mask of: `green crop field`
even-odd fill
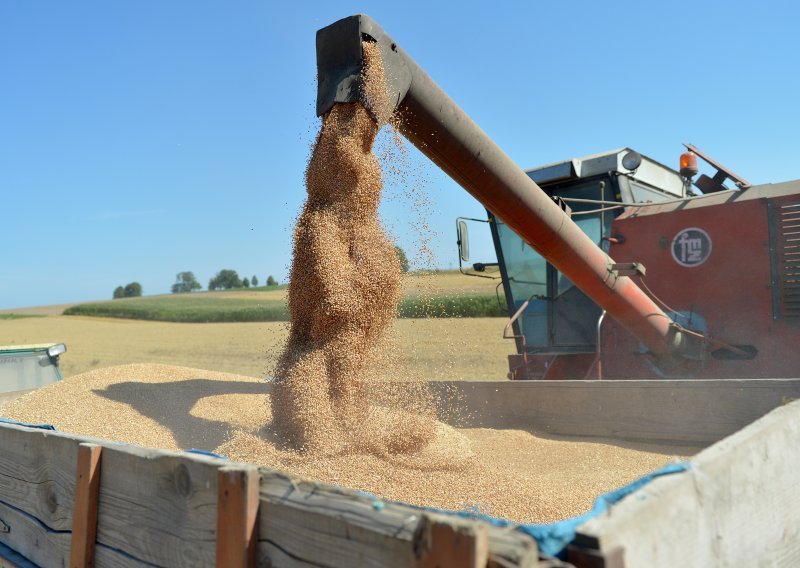
[[[253,289],[241,289],[222,292],[201,292],[130,298],[74,305],[65,309],[63,315],[74,315],[187,323],[238,322],[275,322],[288,320],[285,286]],[[404,296],[399,307],[399,318],[503,317],[506,313],[505,302],[502,295],[495,290],[496,283],[490,280],[469,278],[458,273],[406,274],[403,281]]]
[[[201,293],[192,293],[167,296],[159,296],[123,299],[105,302],[97,302],[73,306],[64,310],[64,315],[76,315],[190,323],[280,321],[286,321],[288,317],[285,300],[279,299],[224,298],[211,296]]]

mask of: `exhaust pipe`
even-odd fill
[[[405,137],[467,191],[497,216],[596,303],[610,314],[655,354],[679,354],[697,350],[688,344],[693,342],[631,279],[611,269],[614,262],[541,190],[397,44],[374,20],[364,15],[355,15],[338,21],[318,31],[316,39],[318,72],[317,115],[324,115],[334,104],[361,101],[363,60],[361,40],[377,42],[383,59],[387,91],[400,116],[400,130]]]

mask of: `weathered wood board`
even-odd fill
[[[706,446],[736,432],[786,402],[800,398],[800,379],[751,379],[747,380],[660,380],[556,381],[474,382],[460,381],[432,382],[430,387],[444,399],[451,398],[458,401],[453,412],[444,418],[459,426],[525,429],[543,435],[590,437],[696,446]]]
[[[800,567],[800,400],[774,410],[766,416],[733,435],[704,450],[694,458],[689,471],[656,479],[613,507],[605,514],[586,523],[579,528],[581,539],[604,551],[623,547],[625,567],[722,566],[761,566]]]
[[[253,467],[203,455],[149,449],[49,431],[0,423],[0,542],[40,566],[65,566],[69,565],[78,447],[82,442],[102,445],[95,556],[95,566],[215,566],[218,500],[217,483],[220,468],[234,466],[245,468]],[[435,521],[488,535],[488,557],[504,566],[539,567],[536,543],[522,532],[490,526],[486,523],[432,513],[398,503],[383,502],[359,492],[293,478],[262,467],[259,494],[257,564],[273,566],[410,566],[420,562],[436,543],[428,541],[424,527]]]
[[[275,552],[296,565],[377,566],[411,566],[419,559],[424,539],[424,524],[434,519],[455,524],[467,522],[477,526],[488,526],[483,524],[428,512],[401,504],[380,501],[361,492],[297,479],[278,472],[262,471],[262,509],[259,546],[259,557]],[[489,556],[502,565],[521,566],[537,566],[537,550],[534,542],[518,531],[491,526],[488,531],[490,547]]]

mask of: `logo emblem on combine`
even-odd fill
[[[693,267],[698,266],[705,262],[711,254],[712,246],[712,242],[709,236],[703,229],[697,228],[686,228],[675,235],[672,241],[672,256],[677,263],[685,267]]]

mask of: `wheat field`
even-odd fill
[[[268,376],[286,338],[287,327],[285,322],[243,323],[205,323],[201,324],[156,322],[102,318],[51,315],[43,317],[0,320],[0,345],[18,345],[54,342],[66,343],[68,351],[62,358],[62,370],[65,376],[75,375],[95,368],[132,363],[158,363],[191,367],[258,377]],[[504,379],[507,371],[507,355],[515,350],[513,341],[501,339],[505,318],[465,318],[461,319],[399,319],[394,323],[398,347],[411,375],[429,380],[485,380]]]

